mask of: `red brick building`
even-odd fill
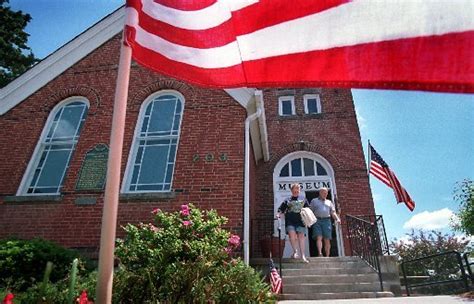
[[[342,218],[342,227],[338,227],[333,247],[335,255],[349,255],[344,215],[375,214],[351,92],[345,89],[250,89],[246,88],[223,90],[205,89],[156,73],[132,63],[122,164],[122,184],[119,204],[118,225],[149,221],[152,209],[177,210],[181,204],[192,203],[204,209],[214,208],[229,219],[228,226],[234,233],[244,234],[245,119],[261,108],[262,114],[250,123],[250,241],[250,256],[260,256],[259,240],[273,231],[273,216],[283,197],[289,194],[288,183],[299,182],[308,198],[314,197],[318,186],[328,186]],[[99,244],[103,201],[103,158],[106,154],[110,136],[115,85],[124,13],[123,8],[111,14],[59,49],[0,91],[0,237],[16,236],[24,238],[43,237],[67,246],[95,252]],[[123,235],[119,227],[118,236]]]

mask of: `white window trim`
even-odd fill
[[[329,181],[330,185],[330,191],[332,191],[333,197],[337,197],[337,187],[336,187],[334,170],[329,161],[319,154],[313,152],[303,151],[297,151],[286,155],[280,159],[274,168],[273,175],[274,210],[274,214],[276,214],[277,208],[280,206],[281,202],[276,194],[279,191],[277,186],[279,182],[294,183],[294,182],[299,183],[305,180],[320,181]],[[325,168],[328,175],[324,176],[313,176],[307,177],[303,176],[295,177],[280,177],[279,175],[284,165],[291,162],[292,160],[298,158],[307,158],[318,162]],[[342,230],[341,225],[336,225],[336,232],[338,247],[338,252],[339,256],[345,256],[345,250]],[[275,221],[274,226],[274,235],[277,235],[277,229],[278,225]],[[288,239],[286,237],[285,252],[290,246]]]
[[[305,114],[311,114],[309,115],[316,114],[320,114],[322,111],[321,106],[320,95],[318,94],[307,94],[303,96],[304,100],[304,104]],[[308,99],[316,99],[317,105],[317,113],[309,113],[308,104]]]
[[[33,177],[33,172],[36,168],[40,159],[41,145],[48,133],[55,116],[58,110],[64,106],[70,103],[77,102],[81,102],[85,103],[88,109],[90,108],[90,103],[85,97],[81,96],[73,96],[68,98],[67,98],[56,105],[50,113],[45,124],[44,124],[42,132],[34,150],[31,158],[26,169],[19,187],[16,194],[18,196],[34,196],[55,195],[59,195],[60,191],[53,193],[27,193],[27,190],[31,181]],[[62,174],[67,174],[67,170]]]
[[[154,93],[147,97],[141,106],[135,129],[130,151],[129,152],[127,163],[121,188],[121,193],[128,194],[151,193],[166,193],[172,191],[174,175],[176,168],[176,159],[178,152],[182,123],[184,114],[185,104],[185,99],[183,95],[177,91],[173,90],[161,90]],[[136,155],[138,148],[138,143],[137,139],[141,129],[141,125],[143,122],[147,106],[157,97],[161,96],[164,95],[172,95],[176,96],[181,99],[182,105],[182,109],[179,126],[177,138],[176,149],[174,160],[174,164],[173,171],[171,175],[170,188],[169,190],[151,190],[129,191],[133,170],[134,155]]]
[[[278,174],[279,179],[280,178],[301,178],[308,177],[306,178],[317,177],[325,177],[329,176],[326,166],[322,164],[319,160],[313,157],[295,157],[287,162],[286,164],[282,164],[282,165]],[[297,159],[301,160],[300,161],[301,169],[302,176],[293,176],[293,170],[291,164],[292,160],[293,161]],[[307,175],[305,169],[304,164],[304,160],[305,158],[310,160],[313,161],[313,169],[315,174],[313,175]],[[317,163],[319,163],[326,171],[327,175],[319,175],[317,171]],[[284,177],[280,177],[281,170],[286,166],[284,165],[288,165],[288,169],[289,175]]]
[[[289,116],[296,115],[295,106],[295,100],[294,96],[280,96],[278,100],[279,108],[279,115],[282,116]],[[290,114],[283,114],[283,108],[282,103],[283,101],[287,101],[290,100],[291,102],[292,113]]]

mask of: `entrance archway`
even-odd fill
[[[325,187],[329,188],[329,197],[334,203],[334,198],[337,197],[337,190],[334,175],[334,171],[331,165],[325,158],[318,154],[306,151],[297,151],[284,156],[275,166],[273,174],[274,196],[274,215],[280,205],[290,194],[290,185],[294,183],[299,183],[301,187],[301,194],[305,196],[309,201],[317,196],[317,190],[321,187]],[[331,255],[336,256],[344,256],[344,251],[342,237],[342,231],[340,225],[335,225],[332,246]],[[283,257],[289,257],[292,252],[288,237],[285,237],[285,247]],[[310,246],[309,241],[312,241],[311,247],[314,247],[315,242],[309,238],[306,248],[306,256],[315,255],[315,248],[310,253]],[[284,226],[284,220],[282,220],[282,235],[286,236]],[[274,231],[277,236],[278,223],[275,223]]]

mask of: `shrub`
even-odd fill
[[[36,283],[21,293],[13,292],[15,296],[14,301],[15,304],[30,304],[34,303],[55,304],[62,304],[67,303],[67,297],[69,289],[70,277],[66,277],[54,283],[48,281],[44,286],[42,282]],[[97,272],[94,271],[85,275],[77,277],[76,284],[74,290],[74,298],[78,298],[83,291],[86,290],[89,297],[89,299],[95,295],[95,291],[97,279]],[[11,290],[0,290],[0,301]]]
[[[120,261],[120,265],[114,280],[114,303],[154,303],[158,302],[175,303],[243,303],[273,301],[269,287],[255,271],[233,255],[240,243],[238,236],[232,235],[221,227],[226,223],[227,219],[218,215],[214,210],[203,212],[191,205],[183,205],[180,212],[168,213],[157,209],[153,211],[155,222],[151,224],[128,225],[124,227],[126,234],[124,239],[118,241],[116,254]]]
[[[0,288],[9,288],[17,292],[26,290],[29,287],[42,280],[47,262],[50,261],[54,264],[50,277],[51,282],[56,282],[66,277],[70,269],[70,266],[74,258],[79,257],[78,253],[72,250],[66,249],[46,240],[38,239],[28,240],[10,239],[0,240]],[[79,269],[82,271],[89,267],[88,261],[81,257],[81,261]]]

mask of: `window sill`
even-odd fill
[[[176,197],[178,193],[170,191],[171,192],[167,192],[145,193],[124,193],[120,194],[119,200],[124,202],[137,201],[143,201],[156,202],[156,200],[168,199],[172,199]]]
[[[62,201],[63,196],[61,195],[21,195],[17,196],[7,196],[3,197],[3,201],[6,203],[28,203],[32,202],[37,203],[37,202],[46,203],[57,203]]]

